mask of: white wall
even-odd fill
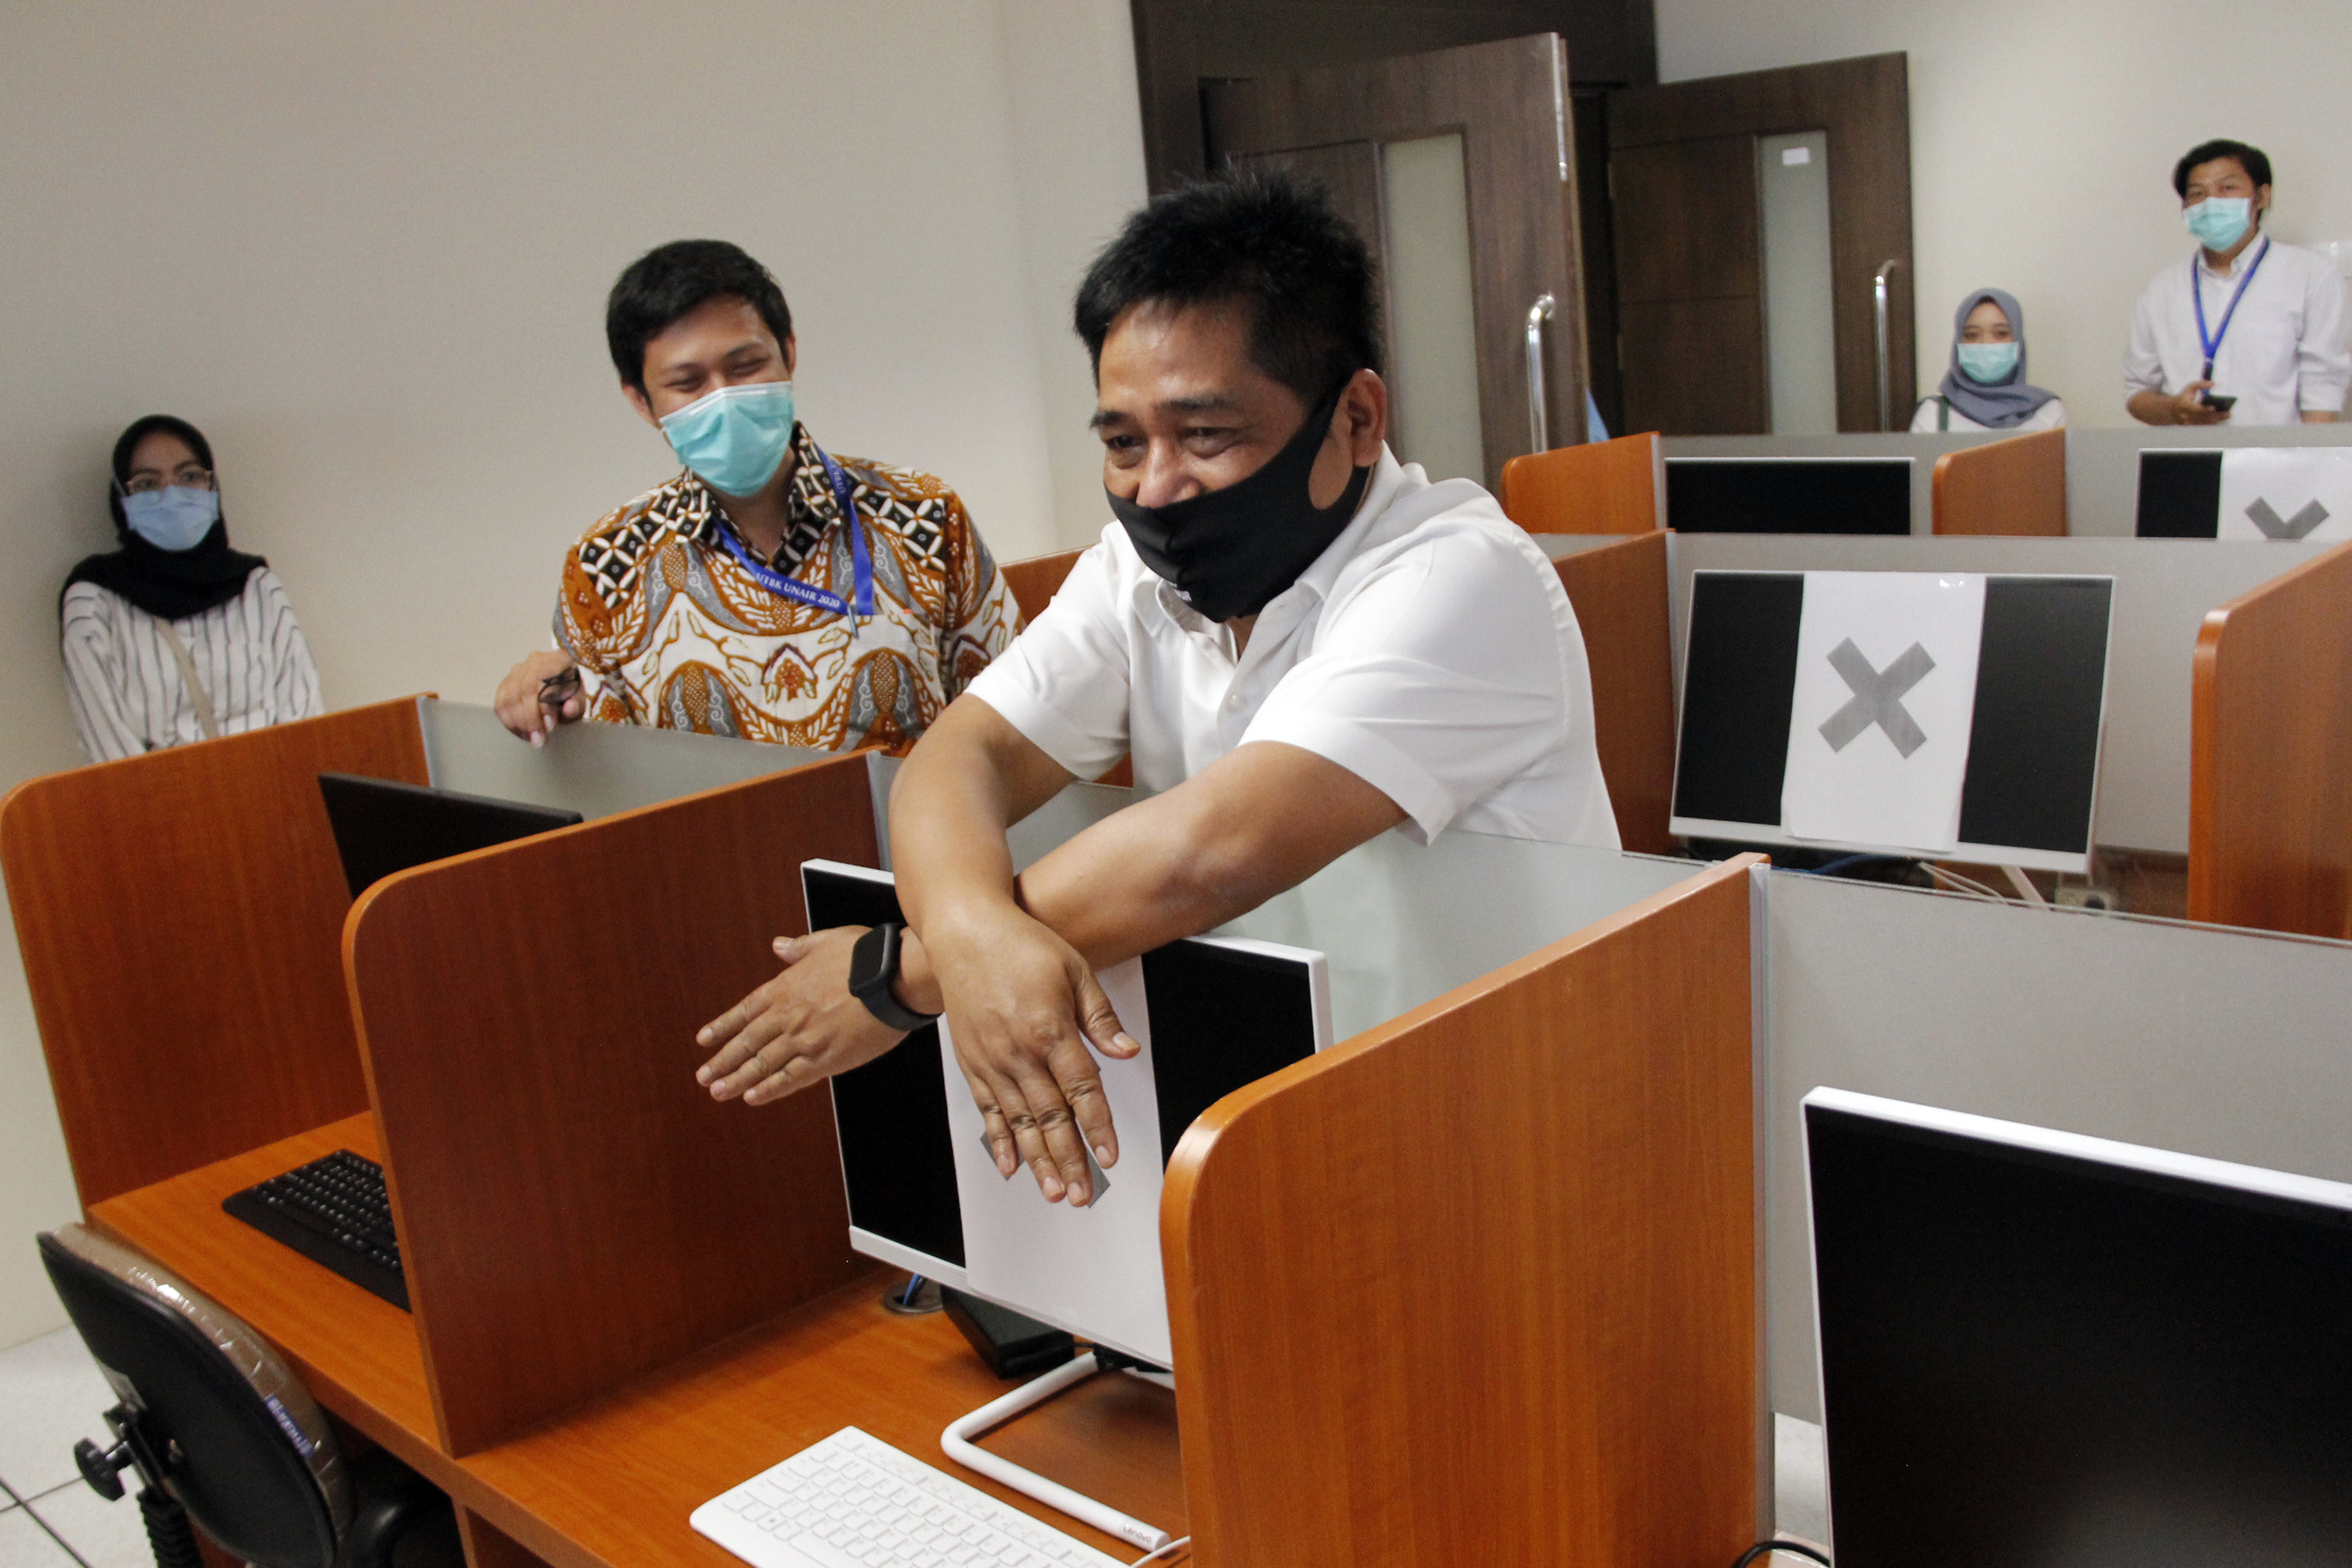
[[[2200,140],[2227,135],[2263,148],[2275,164],[2274,234],[2300,244],[2352,239],[2352,182],[2346,178],[2352,115],[2343,68],[2352,55],[2352,6],[2342,0],[2246,0],[2223,9],[2179,0],[1656,0],[1662,79],[1675,80],[1900,49],[1909,55],[1920,390],[1928,393],[1948,364],[1951,311],[1971,288],[2007,287],[2026,309],[2031,379],[2061,394],[2075,424],[2125,425],[2120,363],[2135,298],[2158,268],[2186,258],[2189,247],[2168,182],[2173,161]]]
[[[655,243],[691,235],[733,238],[772,267],[793,305],[800,342],[799,403],[815,434],[833,448],[934,470],[957,487],[1003,560],[1090,539],[1102,515],[1086,362],[1066,327],[1069,286],[1145,188],[1125,0],[788,0],[681,5],[646,0],[517,0],[481,8],[253,0],[235,6],[83,0],[11,6],[0,73],[0,542],[13,565],[0,590],[0,786],[79,762],[59,679],[54,605],[70,563],[110,543],[104,461],[116,431],[143,412],[178,412],[212,437],[234,542],[271,558],[309,633],[331,708],[427,689],[480,701],[520,652],[546,642],[561,552],[588,522],[675,469],[665,445],[625,407],[602,342],[602,299],[620,267]],[[33,1262],[30,1231],[70,1215],[73,1202],[17,963],[0,956],[0,1346],[59,1321]]]

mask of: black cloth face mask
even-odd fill
[[[1160,507],[1148,507],[1107,492],[1111,507],[1141,560],[1198,613],[1215,623],[1254,615],[1286,588],[1334,542],[1353,518],[1370,479],[1370,467],[1357,466],[1339,500],[1326,509],[1313,506],[1308,489],[1309,474],[1348,384],[1343,382],[1310,416],[1288,443],[1259,469],[1233,484]]]

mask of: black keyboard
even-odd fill
[[[405,1311],[410,1303],[381,1165],[346,1149],[230,1195],[222,1205],[225,1211]]]

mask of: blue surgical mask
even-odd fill
[[[713,489],[731,498],[756,495],[773,479],[791,446],[794,426],[793,395],[791,382],[740,384],[719,388],[659,421],[678,459]]]
[[[2006,380],[2016,369],[2019,358],[2019,344],[2012,341],[2000,342],[1960,343],[1956,346],[1958,362],[1962,372],[1971,380],[1982,384],[1997,384]]]
[[[2204,247],[2217,253],[2226,251],[2244,236],[2252,223],[2250,197],[2213,197],[2184,208],[2184,224]]]
[[[126,495],[121,500],[128,528],[158,549],[169,552],[186,551],[200,542],[218,521],[220,513],[218,493],[212,489],[176,486]]]

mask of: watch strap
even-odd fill
[[[877,1019],[899,1032],[912,1032],[936,1021],[937,1015],[916,1012],[900,1003],[892,990],[899,974],[904,923],[893,921],[876,925],[859,939],[853,952],[849,988]]]

